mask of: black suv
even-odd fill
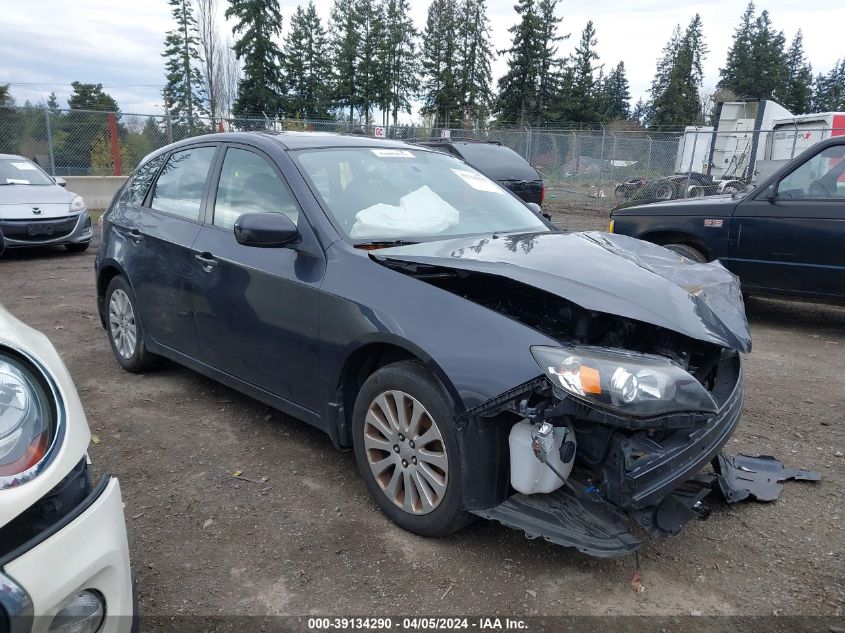
[[[542,205],[544,198],[544,187],[541,175],[519,154],[498,142],[441,139],[430,141],[423,141],[416,143],[454,155],[512,192],[527,203]]]
[[[833,137],[814,146],[787,164],[748,194],[677,200],[621,208],[612,212],[611,231],[636,237],[665,246],[692,260],[702,262],[718,259],[741,279],[743,291],[750,294],[791,297],[840,302],[845,300],[845,154],[845,137]]]

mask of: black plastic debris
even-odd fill
[[[523,530],[527,538],[531,539],[540,537],[555,544],[576,548],[583,553],[599,557],[614,557],[632,553],[641,546],[641,541],[628,530],[626,518],[597,494],[589,495],[584,489],[575,493],[564,487],[548,494],[528,495],[517,493],[495,507],[474,512],[479,516],[496,521],[510,528]]]
[[[777,499],[783,489],[783,482],[790,479],[804,481],[821,481],[821,473],[794,468],[785,468],[783,463],[774,457],[765,455],[751,456],[740,454],[729,457],[720,452],[713,464],[718,476],[719,485],[727,501],[733,503],[744,500],[750,496],[760,501],[772,501]]]

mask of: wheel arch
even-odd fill
[[[654,230],[643,233],[637,237],[643,240],[648,241],[661,246],[674,243],[687,245],[699,251],[710,261],[712,258],[710,250],[704,242],[692,234],[681,231],[673,230]]]
[[[431,372],[451,399],[454,407],[460,407],[461,399],[455,387],[442,368],[433,358],[418,346],[403,338],[385,333],[364,338],[348,346],[339,373],[334,382],[336,393],[335,400],[338,410],[329,432],[338,445],[345,448],[352,447],[351,429],[352,415],[356,397],[367,378],[380,368],[395,362],[410,360],[418,361]],[[454,414],[458,415],[461,411],[455,409]]]
[[[106,328],[104,298],[110,282],[117,276],[124,276],[131,288],[131,284],[122,267],[114,260],[109,259],[102,262],[98,265],[96,284],[98,311],[102,325]]]

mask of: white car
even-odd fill
[[[81,403],[67,369],[46,336],[18,321],[0,305],[0,631],[11,633],[45,633],[49,631],[72,631],[76,633],[114,633],[131,631],[136,625],[136,599],[130,563],[119,480],[107,474],[92,486],[87,449],[91,435]]]
[[[65,181],[60,178],[52,178],[37,165],[24,157],[0,153],[0,255],[4,248],[62,245],[69,251],[78,252],[87,250],[93,235],[91,219],[83,198],[64,189]]]

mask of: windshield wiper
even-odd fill
[[[359,242],[355,244],[355,248],[369,249],[386,248],[397,246],[415,245],[419,242],[398,239],[396,240],[376,240]]]

